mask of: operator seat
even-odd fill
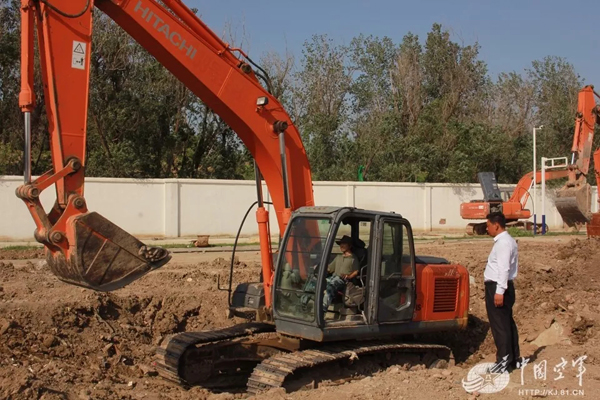
[[[357,257],[359,261],[359,264],[361,268],[366,265],[368,258],[368,250],[367,250],[365,242],[360,239],[356,238],[354,241],[353,246],[353,252]]]

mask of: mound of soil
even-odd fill
[[[26,248],[22,249],[6,248],[0,248],[0,260],[19,260],[40,259],[45,257],[43,248]]]
[[[176,264],[148,275],[124,289],[110,293],[100,293],[67,285],[54,278],[43,265],[30,263],[17,267],[10,263],[0,263],[0,398],[22,399],[39,398],[63,398],[74,391],[83,398],[136,398],[142,393],[165,392],[186,393],[183,389],[169,385],[157,377],[152,365],[155,349],[165,335],[178,332],[202,330],[231,325],[241,321],[226,318],[225,306],[227,302],[224,292],[214,290],[217,275],[222,274],[222,281],[227,282],[229,263],[220,262],[182,266]],[[251,272],[258,276],[258,265],[249,266],[238,261],[238,271],[233,277],[238,281],[250,279]]]

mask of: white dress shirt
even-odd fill
[[[484,281],[493,281],[497,283],[496,294],[504,294],[507,288],[508,281],[516,278],[518,270],[518,249],[516,241],[505,231],[494,237],[494,245],[490,253],[484,273]]]

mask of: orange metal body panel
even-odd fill
[[[505,202],[502,209],[505,216],[507,220],[518,219],[527,219],[531,217],[531,213],[530,210],[522,208],[522,204],[517,202]]]
[[[465,328],[468,321],[469,303],[469,277],[467,269],[464,266],[456,264],[448,265],[431,265],[417,264],[416,269],[416,301],[413,321],[429,321],[450,320],[457,319]],[[436,302],[436,280],[453,281],[457,281],[457,287],[454,310],[439,312],[434,311],[434,306]]]
[[[600,212],[596,212],[598,213],[593,213],[590,222],[588,223],[586,227],[587,229],[587,233],[588,237],[595,238],[600,238]]]
[[[460,214],[463,219],[485,219],[490,212],[490,204],[486,202],[480,201],[482,202],[476,202],[462,203],[460,207]]]

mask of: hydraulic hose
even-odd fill
[[[52,10],[59,14],[60,15],[66,18],[77,18],[81,16],[86,13],[90,5],[90,0],[87,0],[85,6],[81,12],[74,14],[67,13],[59,9],[55,6],[50,3],[49,0],[39,0]]]
[[[234,266],[235,254],[240,234],[246,220],[250,212],[254,206],[258,204],[258,201],[254,201],[250,206],[246,212],[238,229],[234,243],[232,253],[230,267],[230,271],[228,293],[228,304],[230,308],[232,305],[232,300],[231,296],[232,290],[233,272]],[[272,202],[262,202],[265,204],[272,205]]]

